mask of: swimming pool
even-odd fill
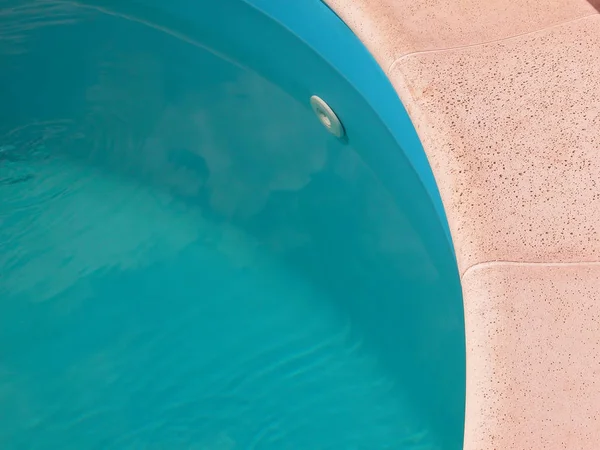
[[[461,447],[464,400],[464,330],[459,280],[439,197],[415,132],[383,73],[347,27],[321,2],[209,1],[71,2],[38,0],[5,2],[0,17],[0,140],[0,446],[9,449],[92,448],[171,449],[457,449]],[[347,133],[342,140],[327,133],[310,110],[310,95],[319,95],[337,112]]]

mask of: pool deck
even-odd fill
[[[453,238],[463,286],[467,345],[467,393],[465,449],[591,449],[596,449],[600,440],[600,154],[600,15],[592,4],[584,0],[413,0],[326,0],[330,7],[356,32],[383,68],[408,111],[420,137],[438,183]]]

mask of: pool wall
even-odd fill
[[[600,192],[596,183],[600,170],[597,133],[600,102],[597,74],[600,18],[591,1],[567,0],[549,2],[511,1],[419,1],[404,3],[387,0],[325,0],[366,44],[384,69],[413,120],[435,174],[448,217],[462,280],[466,315],[467,373],[465,449],[502,448],[596,449],[600,436],[597,378],[600,368],[597,356],[600,340],[598,321],[600,236],[597,231]]]

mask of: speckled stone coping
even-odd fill
[[[462,276],[465,307],[467,344],[467,399],[465,449],[600,449],[600,16],[592,4],[584,0],[413,0],[326,0],[329,5],[360,37],[388,75],[414,122],[436,177],[445,206]]]

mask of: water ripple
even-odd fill
[[[15,0],[3,0],[0,10],[0,55],[16,55],[26,53],[33,32],[39,29],[50,27],[62,26],[77,23],[90,16],[91,13],[66,2],[53,0],[32,0],[27,3]]]

